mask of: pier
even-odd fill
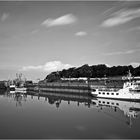
[[[87,95],[90,96],[91,94],[92,89],[98,88],[101,87],[118,88],[121,88],[123,84],[122,85],[123,81],[124,80],[113,80],[107,79],[106,81],[103,79],[93,79],[95,80],[91,80],[87,82],[83,81],[85,82],[74,82],[70,81],[66,82],[45,82],[47,83],[40,82],[31,84],[27,84],[26,87],[27,87],[27,91],[31,91],[44,92],[50,92],[65,93],[69,94],[70,93],[75,94],[87,96]]]
[[[31,92],[30,91],[46,92],[51,92],[64,93],[71,94],[71,93],[80,95],[84,95],[85,96],[90,95],[90,90],[91,90],[88,84],[74,84],[70,83],[72,84],[66,83],[49,83],[45,84],[30,84],[26,85],[27,89],[27,91]]]

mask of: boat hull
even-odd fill
[[[14,93],[19,92],[26,93],[27,89],[28,88],[22,87],[17,87],[13,85],[11,86],[10,87],[10,93]]]
[[[125,101],[129,101],[140,102],[140,99],[130,98],[132,99],[126,98],[115,98],[111,97],[113,98],[108,97],[104,97],[96,96],[96,98],[105,99],[116,100]],[[93,95],[93,97],[94,97],[94,96]]]
[[[27,89],[28,88],[23,87],[21,88],[15,88],[15,92],[19,92],[26,93]]]
[[[114,91],[109,92],[111,91],[98,91],[98,90],[95,92],[90,93],[95,97],[96,96],[98,98],[112,99],[119,100],[129,100],[130,101],[131,100],[136,101],[140,101],[140,92],[133,92],[125,91],[121,90],[113,92]]]
[[[15,91],[15,85],[10,85],[9,90],[11,91]]]

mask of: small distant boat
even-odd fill
[[[125,82],[123,86],[124,87],[120,89],[116,88],[103,87],[96,88],[92,88],[92,85],[91,88],[92,89],[91,94],[95,97],[101,98],[116,99],[131,100],[140,100],[140,81],[133,81],[132,82],[131,77],[127,78],[130,80],[126,82]]]
[[[27,89],[26,87],[16,87],[16,85],[10,85],[10,93],[14,93],[19,92],[26,93]]]
[[[19,92],[26,93],[27,89],[26,87],[16,87],[15,90],[15,92]]]
[[[9,86],[10,91],[15,91],[16,86],[13,84]]]
[[[16,74],[17,78],[17,79],[14,80],[14,83],[12,80],[11,84],[12,83],[9,87],[10,89],[10,93],[17,92],[19,92],[26,93],[27,89],[24,85],[25,83],[25,81],[21,79],[22,75],[23,74],[18,74],[20,75]]]

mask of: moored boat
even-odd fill
[[[91,92],[92,95],[96,97],[103,98],[117,99],[128,100],[140,100],[140,81],[134,81],[130,79],[132,78],[129,78],[129,81],[125,82],[124,83],[123,87],[121,89],[117,88],[103,87],[94,88],[91,86],[92,91]]]
[[[20,92],[25,93],[26,93],[27,89],[25,86],[25,80],[22,80],[21,76],[22,78],[22,74],[18,74],[20,75],[16,74],[17,78],[15,80],[11,81],[11,83],[9,87],[10,91],[10,93]]]
[[[14,93],[19,92],[26,93],[27,89],[26,87],[18,87],[15,85],[10,85],[9,90],[10,88],[10,93]]]
[[[26,87],[16,87],[15,90],[15,92],[19,92],[26,93],[27,89]]]
[[[9,86],[10,91],[15,91],[15,87],[17,87],[13,84]]]

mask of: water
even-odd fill
[[[78,96],[74,96],[65,94],[47,93],[46,92],[46,96],[41,96],[35,95],[31,93],[24,94],[12,94],[5,92],[1,91],[0,94],[0,138],[12,139],[16,138],[20,139],[32,138],[43,139],[41,138],[49,139],[53,138],[62,139],[70,138],[68,139],[77,138],[81,139],[84,138],[119,138],[140,138],[139,129],[140,131],[140,119],[139,115],[140,107],[140,103],[131,102],[100,99],[94,99],[86,97]]]

